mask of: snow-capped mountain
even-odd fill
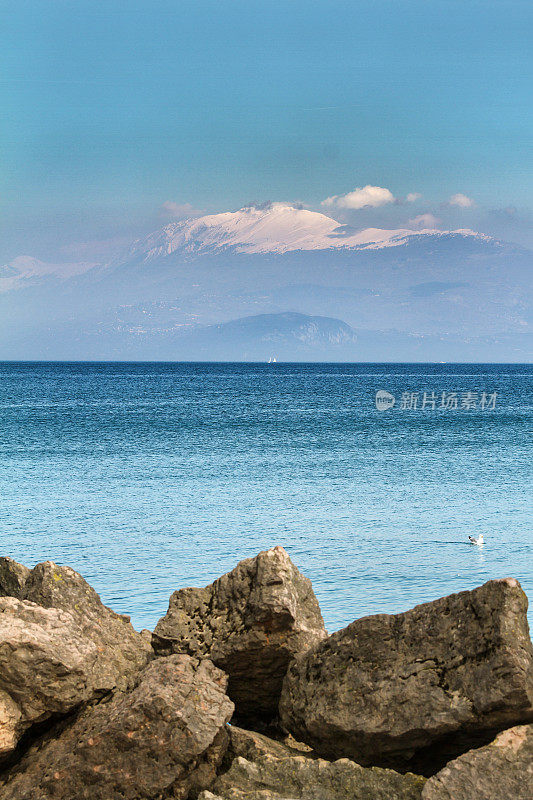
[[[0,269],[0,358],[159,358],[218,357],[238,358],[244,351],[230,335],[237,329],[243,343],[251,333],[252,318],[255,340],[264,324],[267,336],[277,336],[289,312],[313,318],[306,329],[306,358],[318,347],[322,357],[340,358],[340,349],[330,339],[312,336],[317,318],[323,332],[326,318],[345,324],[357,332],[357,348],[350,342],[344,358],[406,359],[439,353],[439,360],[457,358],[462,352],[478,360],[491,359],[498,352],[500,360],[528,360],[532,325],[532,252],[472,231],[352,229],[323,214],[281,203],[174,222],[134,243],[123,256],[103,265],[47,264],[25,256]],[[300,326],[290,317],[292,327],[302,335]]]
[[[5,292],[12,289],[24,287],[50,279],[66,280],[82,274],[97,265],[93,262],[55,263],[44,262],[31,256],[19,256],[6,265],[0,266],[0,292]]]
[[[332,252],[346,253],[350,251],[379,250],[386,248],[399,248],[413,242],[433,242],[444,239],[473,240],[499,245],[495,239],[468,229],[445,231],[434,229],[412,230],[405,228],[391,230],[375,228],[357,230],[326,215],[284,203],[277,202],[258,206],[248,206],[234,212],[226,212],[173,222],[154,232],[135,241],[124,255],[104,264],[90,262],[48,263],[28,255],[20,256],[0,267],[0,292],[26,287],[40,282],[68,280],[97,267],[99,272],[136,262],[149,263],[173,256],[188,260],[213,256],[234,255],[281,255],[293,253]]]
[[[433,229],[414,230],[406,229],[389,230],[370,228],[358,231],[323,214],[282,203],[278,202],[260,206],[244,207],[237,211],[204,216],[168,224],[162,229],[134,243],[129,254],[129,258],[150,261],[178,252],[186,254],[212,254],[230,250],[244,254],[280,254],[296,251],[306,251],[360,249],[378,249],[386,247],[395,247],[405,244],[409,237],[441,237],[452,233],[461,236],[489,238],[470,230],[444,231]]]

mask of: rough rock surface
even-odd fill
[[[323,640],[326,634],[318,603],[309,580],[300,573],[282,547],[276,547],[241,562],[230,572],[203,589],[191,588],[176,591],[171,597],[167,614],[157,624],[152,641],[158,653],[185,652],[195,656],[208,657],[229,675],[228,694],[235,703],[237,717],[243,719],[270,719],[276,715],[283,678],[291,658]]]
[[[143,636],[134,630],[127,615],[117,614],[103,604],[98,594],[76,571],[66,566],[59,566],[50,560],[36,566],[29,572],[23,591],[23,598],[46,608],[54,608],[68,611],[78,622],[82,636],[95,643],[98,651],[98,660],[95,665],[93,679],[95,688],[103,692],[132,686],[137,674],[146,664],[152,653],[150,646]]]
[[[526,620],[527,598],[514,578],[489,582],[472,591],[451,595],[395,616],[377,615],[356,621],[292,663],[286,676],[280,706],[280,717],[287,730],[326,757],[347,756],[364,765],[373,764],[433,774],[449,759],[490,740],[498,730],[533,719],[533,651]]]
[[[476,750],[471,750],[450,763],[440,772],[427,782],[422,794],[423,800],[531,800],[533,796],[533,725],[515,727],[504,731],[489,745]]]
[[[78,573],[68,567],[61,567],[49,561],[38,565],[31,571],[11,559],[3,558],[0,562],[0,586],[7,596],[0,597],[0,756],[4,756],[13,750],[20,738],[31,726],[70,712],[82,703],[96,700],[108,692],[132,686],[140,670],[145,666],[152,654],[151,645],[131,627],[128,617],[117,614],[103,605],[97,593]]]
[[[240,757],[235,758],[228,772],[218,778],[210,792],[206,791],[200,795],[199,800],[420,800],[425,779],[411,774],[402,775],[391,770],[376,768],[364,768],[346,759],[331,762],[299,756],[281,758],[265,755],[252,762]]]
[[[21,599],[23,594],[24,586],[30,572],[28,568],[9,557],[0,557],[0,596],[11,596]]]
[[[313,757],[313,752],[310,747],[302,743],[297,742],[290,737],[285,737],[281,739],[273,739],[261,733],[240,728],[233,725],[228,726],[229,740],[227,758],[232,759],[238,756],[242,757],[252,762],[264,755],[269,755],[279,758],[302,755]]]
[[[225,694],[226,677],[207,660],[199,661],[183,655],[154,660],[142,673],[137,688],[127,693],[117,692],[112,700],[85,709],[74,722],[57,735],[50,734],[30,749],[18,764],[0,780],[0,795],[3,800],[116,800],[161,800],[165,798],[185,798],[211,785],[227,742],[225,724],[232,714],[233,706]]]
[[[46,609],[29,602],[21,601],[13,597],[0,597],[0,754],[4,755],[14,749],[21,736],[31,725],[42,722],[53,716],[67,713],[81,703],[95,697],[94,671],[99,655],[96,645],[82,636],[78,622],[67,612],[56,609]]]

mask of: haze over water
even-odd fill
[[[166,608],[174,588],[205,585],[246,557],[277,544],[282,544],[302,571],[312,579],[329,631],[367,614],[399,612],[425,601],[499,577],[515,576],[533,599],[533,537],[531,521],[533,365],[234,364],[129,364],[1,363],[0,374],[0,551],[29,566],[48,558],[79,570],[114,610],[131,614],[135,627],[153,627]],[[464,392],[478,393],[476,409],[438,409],[442,392],[458,392],[459,407]],[[374,400],[377,389],[389,390],[397,398],[393,410],[377,412]],[[419,392],[417,409],[401,409],[401,392]],[[480,410],[481,392],[497,392],[496,408]],[[437,393],[437,409],[420,408],[424,391]],[[487,538],[483,549],[468,545],[468,534]]]

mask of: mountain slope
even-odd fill
[[[6,345],[0,337],[0,358],[45,360],[232,361],[267,361],[274,357],[280,362],[348,362],[357,361],[368,362],[391,361],[416,362],[439,361],[525,361],[524,354],[533,352],[533,334],[480,336],[466,339],[451,335],[416,335],[394,330],[355,330],[338,318],[289,312],[254,315],[208,326],[176,324],[169,302],[164,321],[147,308],[124,309],[94,324],[84,324],[73,320],[48,329],[40,328],[38,337],[31,331]]]
[[[532,327],[532,253],[471,231],[353,231],[324,215],[280,204],[179,222],[134,243],[127,255],[108,264],[84,269],[67,264],[65,270],[27,258],[4,270],[5,291],[0,294],[0,358],[61,357],[68,352],[74,357],[158,357],[158,342],[166,359],[174,352],[168,343],[194,328],[197,346],[208,341],[197,326],[214,326],[249,317],[290,313],[340,320],[358,331],[359,343],[364,330],[371,332],[373,358],[386,360],[395,354],[394,336],[406,336],[401,356],[408,359],[420,352],[416,341],[462,342],[475,361],[493,358],[492,337],[499,338],[499,359],[530,360],[526,335]],[[440,360],[456,359],[459,349],[444,350],[435,344]],[[477,357],[471,346],[472,341],[479,344]]]
[[[330,358],[335,357],[335,351],[344,352],[355,344],[357,338],[355,332],[350,326],[338,319],[290,312],[256,315],[184,333],[180,341],[176,342],[183,354],[189,350],[196,357],[213,358],[216,354],[219,358],[237,360],[266,360],[271,357],[277,357],[286,360],[299,360],[306,357],[315,360],[321,357]]]
[[[193,220],[189,219],[173,223],[135,243],[129,252],[128,259],[151,261],[175,252],[192,255],[214,254],[231,248],[237,253],[284,253],[301,250],[306,251],[315,250],[392,247],[404,244],[409,236],[428,236],[439,237],[447,234],[436,230],[413,231],[408,229],[386,230],[371,228],[359,232],[323,214],[280,203],[272,203],[261,207],[252,206],[243,208],[238,211],[205,216]],[[461,236],[481,236],[471,231],[466,230],[453,232]]]

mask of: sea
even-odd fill
[[[136,628],[151,628],[166,611],[170,594],[177,588],[206,585],[244,559],[273,546],[282,544],[301,571],[311,579],[330,632],[362,616],[379,613],[393,614],[453,592],[470,589],[492,578],[516,577],[533,601],[532,449],[533,365],[518,364],[62,363],[0,363],[0,552],[30,566],[47,559],[76,568],[115,611],[129,613]],[[484,546],[471,545],[468,536],[484,536]]]

